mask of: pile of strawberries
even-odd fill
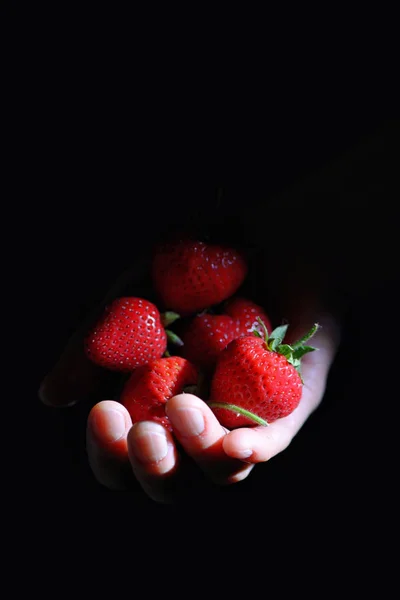
[[[242,253],[236,249],[189,239],[168,242],[157,249],[152,259],[151,282],[157,300],[156,304],[144,298],[127,296],[118,298],[111,303],[85,339],[85,351],[90,360],[104,368],[126,374],[126,379],[119,400],[127,409],[133,421],[154,420],[171,429],[165,410],[166,401],[178,393],[190,391],[200,396],[213,410],[221,424],[231,429],[244,426],[266,425],[291,413],[299,403],[302,391],[300,364],[302,355],[315,349],[305,344],[318,328],[316,324],[306,336],[291,345],[283,343],[288,325],[283,325],[273,330],[268,316],[262,307],[240,294],[240,289],[248,274],[248,264]]]

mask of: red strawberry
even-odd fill
[[[242,336],[231,342],[220,355],[211,384],[210,405],[222,425],[231,429],[243,426],[266,425],[291,413],[299,404],[302,393],[302,380],[300,372],[301,356],[315,349],[304,344],[317,331],[318,325],[314,325],[310,332],[290,346],[282,343],[287,329],[286,325],[276,328],[269,337],[265,328],[265,338],[254,335]]]
[[[173,396],[183,391],[186,386],[195,385],[198,379],[198,374],[196,368],[184,358],[175,356],[158,359],[135,370],[127,381],[120,397],[120,401],[130,413],[133,423],[145,420],[152,420],[160,423],[171,431],[173,431],[168,418],[165,413],[165,403]]]
[[[237,320],[240,332],[240,334],[250,334],[254,329],[263,335],[263,329],[258,319],[261,319],[267,328],[268,332],[272,332],[272,328],[270,320],[263,308],[246,298],[237,296],[228,300],[224,308],[224,313]]]
[[[242,335],[246,335],[253,331],[263,332],[263,328],[257,320],[261,318],[268,330],[272,331],[270,321],[264,310],[257,304],[243,297],[235,297],[226,302],[223,315],[204,314],[194,317],[182,335],[183,346],[182,355],[201,368],[209,372],[213,369],[222,350],[233,340]]]
[[[167,333],[164,329],[160,312],[154,304],[142,298],[130,297],[123,297],[113,301],[105,310],[99,321],[95,325],[85,339],[85,348],[87,355],[92,361],[101,366],[114,371],[128,372],[153,360],[162,357],[167,347]],[[167,322],[172,323],[173,318],[169,318]],[[171,316],[171,312],[166,314]]]
[[[232,318],[226,315],[222,315],[203,314],[194,317],[182,335],[183,346],[182,351],[183,356],[204,370],[209,371],[214,367],[221,352],[233,339],[237,338],[240,334],[238,323]]]
[[[220,303],[232,296],[242,284],[247,274],[248,268],[243,256],[234,249],[191,240],[183,240],[175,243],[171,242],[158,249],[153,259],[152,268],[152,278],[154,287],[165,307],[182,315],[190,315]]]

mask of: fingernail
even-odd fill
[[[103,441],[111,443],[116,441],[124,435],[126,427],[124,415],[118,410],[110,409],[106,411],[98,411],[94,414],[91,422],[92,428],[96,436],[100,438]]]
[[[161,461],[167,455],[168,449],[168,445],[166,435],[164,428],[156,423],[148,422],[143,422],[136,425],[134,425],[132,430],[133,442],[132,448],[136,456],[141,462],[148,463],[155,463]]]
[[[174,428],[176,428],[182,435],[189,436],[195,436],[199,435],[204,431],[205,425],[202,413],[197,408],[180,408],[173,412],[173,417],[171,420]]]
[[[249,457],[253,454],[253,450],[249,449],[240,449],[242,450],[237,450],[236,454],[235,452],[236,457],[240,459],[244,459]]]

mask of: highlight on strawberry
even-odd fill
[[[106,307],[100,318],[85,338],[84,345],[87,356],[94,363],[109,370],[123,372],[129,372],[154,360],[163,356],[167,349],[168,341],[178,345],[183,344],[178,336],[173,332],[166,328],[179,318],[178,314],[169,311],[161,315],[156,305],[146,299],[135,297],[122,297],[116,299]]]
[[[283,342],[289,325],[278,326],[270,335],[260,319],[260,324],[263,328],[263,336],[257,330],[251,335],[246,335],[233,340],[220,355],[211,383],[211,389],[209,405],[222,425],[230,429],[260,425],[266,426],[276,420],[287,416],[296,409],[301,399],[303,384],[301,373],[301,360],[304,355],[317,349],[306,344],[318,329],[320,325],[316,324],[297,341],[289,345]]]

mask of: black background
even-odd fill
[[[18,10],[15,30],[3,19],[12,40],[5,39],[4,66],[12,74],[3,87],[3,120],[11,135],[4,137],[3,269],[3,328],[9,333],[3,403],[17,414],[8,431],[1,491],[12,507],[4,518],[11,534],[4,547],[17,569],[17,581],[60,595],[71,581],[75,591],[85,591],[79,577],[87,574],[90,594],[110,576],[114,592],[137,593],[138,582],[153,585],[158,580],[169,592],[182,590],[181,562],[199,547],[203,557],[193,565],[199,589],[206,575],[222,573],[224,584],[245,582],[246,593],[260,582],[264,593],[276,575],[269,567],[276,556],[289,576],[277,581],[285,586],[291,578],[299,588],[317,584],[323,593],[339,579],[343,591],[342,573],[353,575],[357,592],[362,582],[370,587],[380,555],[383,560],[383,574],[377,571],[380,591],[394,560],[387,540],[397,541],[397,359],[398,321],[399,125],[395,70],[391,71],[392,42],[387,19],[382,23],[386,43],[381,44],[375,19],[371,27],[338,11],[340,21],[351,30],[351,52],[345,50],[341,29],[336,29],[327,54],[290,14],[277,29],[278,40],[270,40],[275,20],[271,19],[260,37],[249,22],[250,45],[227,18],[217,24],[218,53],[209,47],[208,33],[194,19],[183,23],[179,6],[173,28],[153,5],[150,18],[113,16],[109,8],[48,10],[35,6]],[[39,403],[38,388],[72,334],[106,292],[120,270],[145,253],[165,230],[191,220],[203,231],[264,248],[269,289],[286,282],[286,268],[307,271],[307,285],[315,283],[335,305],[346,300],[343,342],[331,374],[325,400],[286,451],[255,470],[243,484],[193,499],[177,509],[154,504],[138,491],[127,493],[110,492],[98,485],[88,468],[83,442],[88,404],[57,411]],[[314,33],[324,39],[334,14],[326,17],[319,12],[308,17]],[[216,186],[224,188],[224,202],[217,216],[214,211]],[[303,558],[306,565],[299,578],[291,574]],[[296,41],[286,29],[288,21],[301,34]],[[329,578],[320,578],[320,564],[328,566]],[[164,568],[167,556],[175,562],[171,572]],[[228,570],[219,567],[223,557],[229,560]],[[143,577],[143,566],[150,567],[150,578]],[[128,569],[121,572],[122,559],[128,559]],[[354,33],[363,33],[367,39],[362,43]],[[259,557],[262,568],[251,569]],[[311,54],[301,56],[306,45]]]

